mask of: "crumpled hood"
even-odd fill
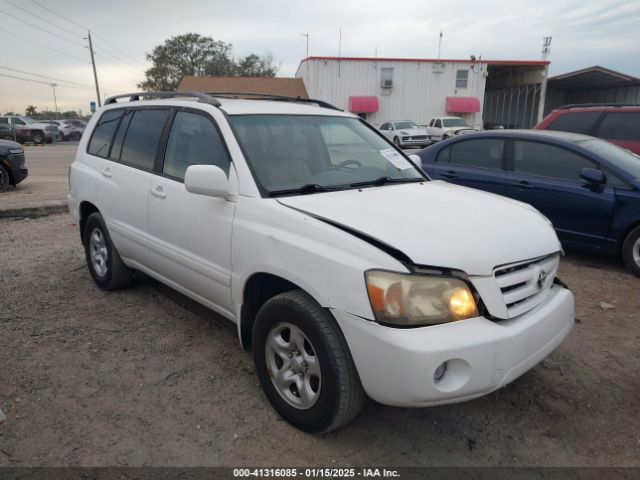
[[[446,131],[449,132],[455,132],[457,133],[461,131],[466,130],[469,132],[467,133],[477,132],[478,130],[472,127],[468,126],[462,126],[458,127],[446,127]]]
[[[423,184],[403,184],[278,198],[279,203],[349,228],[386,244],[402,252],[416,264],[462,270],[471,275],[490,275],[496,266],[547,255],[562,249],[550,222],[529,205],[492,194],[439,181],[430,181]]]

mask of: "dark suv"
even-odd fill
[[[640,155],[640,105],[598,104],[586,104],[582,105],[568,105],[552,111],[534,129],[563,131],[590,135],[607,140]]]

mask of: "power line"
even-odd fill
[[[26,78],[18,76],[7,74],[0,73],[0,76],[13,79],[35,83],[51,86],[51,82],[44,81]],[[83,89],[90,88],[92,87],[80,87],[68,85],[56,85],[58,86],[66,88]]]
[[[82,62],[85,63],[87,59],[80,59],[79,57],[72,55],[68,53],[40,43],[33,40],[29,38],[8,30],[3,27],[1,31],[3,33],[8,33],[24,40],[32,43],[41,47],[54,51],[58,53]]]
[[[55,37],[73,44],[78,45],[83,47],[85,46],[81,44],[55,33],[41,27],[37,25],[22,19],[4,11],[0,11],[0,13],[10,17],[31,26],[41,31],[49,34]]]
[[[54,26],[64,31],[82,39],[82,35],[80,35],[68,29],[49,20],[21,7],[21,6],[15,4],[7,0],[0,0],[5,3],[10,5],[17,9],[22,11],[28,14]]]
[[[110,53],[103,50],[98,50],[94,48],[94,51],[96,54],[104,56],[104,58],[110,58],[115,61],[121,64],[121,66],[128,69],[133,72],[134,72],[139,75],[143,70],[132,67],[122,61]]]
[[[25,71],[11,68],[10,67],[0,66],[0,69],[7,70],[14,72],[20,73],[37,77],[56,81],[74,85],[86,88],[92,88],[90,85],[82,84],[77,82],[69,81],[54,77],[47,76],[30,72]]]
[[[45,10],[59,17],[72,24],[85,30],[92,30],[93,35],[98,38],[112,49],[118,52],[128,58],[135,63],[142,65],[144,65],[144,63],[131,57],[131,56],[121,49],[117,47],[100,35],[91,29],[87,26],[80,24],[73,20],[46,6],[35,0],[31,0],[31,2]]]

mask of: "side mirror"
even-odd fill
[[[590,168],[583,168],[580,173],[580,177],[588,183],[593,186],[599,186],[606,183],[606,178],[604,174],[601,170]]]
[[[227,198],[230,194],[230,183],[226,175],[222,169],[217,166],[211,165],[192,165],[187,168],[185,175],[184,183],[186,190],[192,193],[206,196]]]

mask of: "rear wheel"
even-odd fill
[[[0,163],[0,192],[5,192],[8,188],[10,183],[10,179],[8,171],[4,165]]]
[[[83,237],[87,264],[92,277],[97,285],[104,290],[112,290],[126,287],[131,283],[133,276],[133,271],[124,264],[112,242],[103,219],[99,212],[95,212],[89,216],[86,222]]]
[[[277,412],[287,421],[304,431],[315,433],[325,433],[336,429],[352,420],[361,411],[366,398],[345,339],[332,316],[321,307],[307,294],[299,289],[274,296],[261,307],[255,321],[252,340],[254,361],[259,379],[267,397]]]
[[[640,226],[638,226],[629,233],[623,245],[622,254],[626,266],[634,275],[640,276]]]

